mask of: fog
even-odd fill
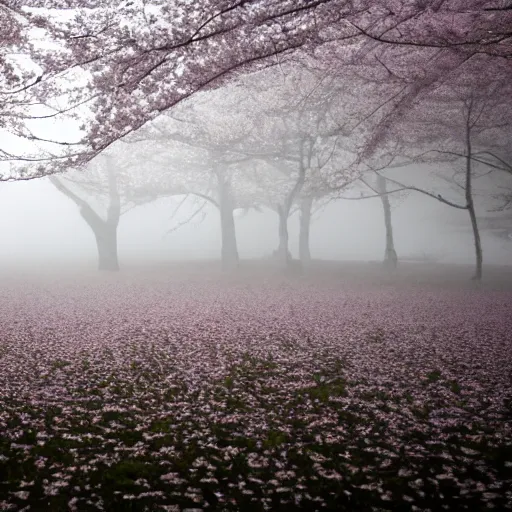
[[[96,268],[97,255],[93,233],[80,216],[78,207],[56,190],[47,179],[0,184],[0,228],[2,235],[0,257],[4,264],[76,264],[80,267]],[[218,260],[220,253],[220,230],[218,213],[214,207],[209,206],[204,209],[204,217],[199,215],[188,223],[168,233],[181,222],[187,220],[195,210],[195,206],[185,204],[175,217],[171,217],[177,201],[164,198],[152,203],[137,207],[123,215],[119,225],[118,240],[120,265],[133,263],[198,260]],[[446,263],[471,263],[474,257],[469,222],[465,211],[457,211],[418,194],[411,194],[393,208],[394,237],[399,258],[428,256]],[[381,203],[378,197],[361,201],[341,200],[330,203],[315,214],[311,228],[311,252],[314,259],[337,260],[381,261],[383,255],[385,235]],[[277,214],[268,210],[261,212],[236,210],[235,218],[240,257],[244,259],[267,258],[278,245]],[[484,232],[483,239],[486,263],[503,265],[511,263],[512,242]],[[289,219],[290,249],[293,256],[298,258],[298,215],[294,214]]]
[[[358,122],[361,113],[353,111],[352,98],[333,76],[328,82],[319,74],[293,63],[283,69],[270,68],[211,91],[197,93],[81,165],[64,169],[49,178],[0,182],[0,259],[7,265],[61,264],[82,267],[116,270],[124,265],[221,259],[224,266],[234,268],[239,260],[267,259],[276,256],[287,267],[288,255],[305,264],[311,257],[300,253],[300,233],[310,233],[306,244],[313,260],[376,262],[397,260],[387,251],[396,252],[399,261],[417,261],[472,265],[477,252],[477,274],[481,274],[483,252],[485,265],[510,265],[512,246],[509,211],[502,205],[511,198],[511,174],[495,168],[495,161],[473,161],[469,181],[465,183],[458,117],[449,131],[448,154],[459,156],[441,158],[420,138],[411,142],[401,133],[403,150],[382,148],[377,156],[361,161],[358,130],[341,135],[339,123],[348,116]],[[79,139],[78,125],[69,119],[57,120],[33,120],[33,131],[52,140]],[[19,153],[28,152],[29,142],[11,135],[4,140]],[[304,204],[310,200],[311,221],[299,227]],[[486,149],[492,143],[478,132],[473,142]],[[402,153],[407,150],[421,155],[408,160]],[[386,228],[386,201],[390,201],[389,224]],[[374,189],[381,178],[387,191]],[[498,230],[488,219],[499,219]],[[6,172],[7,162],[1,162],[0,171]],[[471,215],[465,194],[470,193]],[[300,109],[294,104],[297,100],[305,103]],[[476,246],[480,235],[483,251]],[[422,161],[424,147],[429,157]],[[477,226],[471,226],[473,211]]]

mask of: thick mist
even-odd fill
[[[34,181],[0,184],[0,229],[2,233],[0,256],[5,265],[36,266],[40,264],[95,269],[97,256],[93,233],[81,217],[77,206],[57,191],[46,179]],[[196,210],[196,205],[185,203],[173,218],[177,199],[163,198],[153,203],[137,207],[122,216],[119,226],[119,263],[140,264],[155,262],[198,260],[218,260],[220,253],[220,229],[218,215],[213,207],[206,207],[201,215],[180,226]],[[392,212],[396,248],[400,259],[427,257],[445,263],[471,263],[473,258],[469,223],[465,214],[414,193],[394,204]],[[315,213],[311,228],[311,252],[314,259],[349,261],[380,261],[383,257],[385,232],[381,201],[377,198],[363,200],[340,200],[331,202]],[[275,249],[278,242],[277,215],[269,210],[261,212],[239,210],[234,212],[241,259],[268,258]],[[483,236],[486,260],[489,264],[508,265],[512,258],[512,241],[485,230]],[[298,216],[295,212],[289,219],[290,249],[294,258],[298,257]]]

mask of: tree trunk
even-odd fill
[[[285,199],[284,204],[278,205],[277,210],[279,218],[279,245],[275,254],[280,264],[287,268],[291,268],[293,263],[291,255],[289,251],[289,238],[287,221],[294,201],[304,186],[306,174],[306,169],[311,165],[311,138],[307,137],[300,139],[300,159],[297,179],[292,189]],[[304,162],[304,150],[306,143],[310,143],[307,164],[306,166]]]
[[[479,281],[482,279],[483,269],[483,253],[474,204],[472,192],[472,154],[471,131],[471,113],[472,103],[468,107],[468,112],[466,122],[466,161],[465,184],[465,195],[467,208],[470,218],[473,233],[476,262],[475,273],[472,279]]]
[[[381,194],[380,198],[383,206],[386,235],[386,241],[384,259],[384,265],[390,269],[396,269],[398,260],[394,244],[392,225],[391,209],[386,185],[385,178],[379,175],[377,178],[377,184],[380,195]]]
[[[475,274],[473,279],[478,281],[482,279],[483,271],[483,253],[479,231],[474,206],[472,201],[470,206],[468,206],[468,210],[471,222],[474,240],[474,244],[476,259],[476,263]]]
[[[98,269],[101,271],[118,271],[119,267],[117,249],[117,222],[109,222],[102,219],[95,213],[89,205],[84,204],[80,210],[81,215],[93,231],[96,240],[98,253]]]
[[[303,265],[307,265],[311,262],[310,246],[309,241],[310,231],[311,215],[313,200],[311,197],[306,197],[301,200],[300,215],[299,249],[299,254],[300,260]]]
[[[279,244],[276,253],[279,263],[286,267],[288,267],[291,263],[291,259],[289,251],[289,238],[287,221],[288,219],[288,215],[281,206],[278,206],[279,226],[278,230],[279,238]]]
[[[233,201],[231,195],[229,184],[221,176],[219,179],[219,205],[221,224],[221,229],[222,245],[221,252],[222,266],[224,270],[230,270],[236,268],[239,263],[239,258],[237,246],[236,233],[233,211]]]
[[[95,228],[94,232],[96,240],[98,252],[98,269],[101,271],[118,271],[119,267],[117,249],[117,226],[113,225],[114,226],[106,224],[101,229]]]
[[[96,241],[98,253],[98,269],[101,271],[119,271],[119,266],[117,248],[117,229],[121,213],[120,197],[118,192],[116,175],[111,162],[107,169],[108,175],[108,181],[109,203],[107,214],[107,220],[102,219],[87,202],[65,186],[63,182],[53,175],[50,180],[55,187],[74,202],[80,209],[80,214],[85,221],[93,231]]]
[[[239,257],[237,247],[236,234],[233,213],[233,209],[221,208],[221,221],[222,243],[221,257],[222,257],[222,267],[227,270],[235,268],[239,262]]]

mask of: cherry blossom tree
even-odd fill
[[[121,203],[116,172],[111,163],[101,173],[106,175],[107,185],[107,205],[105,218],[100,215],[91,204],[84,193],[87,185],[83,180],[85,173],[80,174],[78,183],[71,178],[51,176],[50,180],[57,189],[75,203],[80,209],[80,214],[94,233],[98,252],[98,270],[119,271],[117,247],[117,229],[121,214]],[[97,175],[93,185],[95,191],[94,196],[98,198]],[[79,191],[72,190],[77,187]]]
[[[440,194],[429,193],[430,196],[450,206],[467,210],[473,233],[476,265],[474,279],[478,280],[482,279],[482,268],[483,256],[473,190],[475,177],[482,173],[477,168],[487,164],[481,157],[490,145],[489,138],[506,139],[510,137],[512,122],[512,111],[506,99],[510,86],[500,73],[501,63],[495,65],[496,74],[490,77],[482,74],[488,67],[487,59],[483,58],[480,62],[475,60],[470,71],[464,69],[452,80],[438,87],[435,92],[417,102],[407,116],[403,118],[403,124],[395,127],[392,133],[400,142],[415,162],[436,162],[446,166],[463,164],[463,169],[454,174],[462,176],[462,182],[454,181],[461,191],[463,196],[460,202],[448,200]],[[388,182],[403,188],[403,183],[388,177]]]
[[[139,192],[147,178],[147,167],[155,164],[149,159],[145,164],[138,162],[134,162],[129,158],[122,158],[118,151],[109,150],[90,162],[85,170],[71,170],[58,176],[50,176],[51,183],[63,194],[71,200],[79,207],[81,216],[91,229],[95,237],[98,254],[98,269],[104,271],[119,271],[119,265],[117,245],[117,231],[121,216],[135,207],[155,199],[150,195],[143,195]]]
[[[125,140],[130,145],[142,140],[150,146],[152,154],[159,154],[160,165],[152,171],[153,177],[143,186],[147,191],[162,197],[175,194],[177,189],[203,200],[212,205],[218,210],[221,230],[221,256],[223,267],[229,269],[237,267],[239,259],[236,238],[234,214],[235,209],[246,209],[257,205],[257,200],[248,181],[245,177],[241,166],[255,155],[263,156],[255,150],[242,146],[248,136],[254,116],[248,115],[249,104],[245,103],[242,109],[238,110],[241,100],[239,96],[222,93],[218,95],[209,94],[196,97],[194,101],[184,102],[170,114],[159,118],[135,135]],[[136,148],[132,155],[136,159],[141,157]]]
[[[510,31],[512,12],[487,0],[475,0],[469,9],[464,2],[431,0],[410,2],[404,5],[391,0],[380,2],[362,0],[356,3],[345,0],[262,0],[254,1],[224,0],[178,1],[171,4],[162,0],[150,2],[112,0],[100,3],[69,0],[64,8],[60,2],[29,0],[21,4],[13,0],[3,2],[0,13],[2,29],[2,67],[9,70],[5,57],[18,52],[35,64],[31,72],[15,76],[23,91],[30,91],[30,99],[19,97],[13,100],[23,112],[19,133],[45,142],[42,133],[30,134],[25,125],[25,117],[39,117],[27,106],[37,101],[47,109],[42,117],[55,118],[72,115],[83,123],[82,140],[58,140],[44,151],[7,173],[7,178],[37,176],[60,170],[92,156],[198,90],[217,87],[238,73],[275,63],[277,58],[300,48],[329,66],[333,66],[333,52],[344,56],[339,65],[370,55],[380,60],[382,69],[395,79],[406,65],[417,71],[418,63],[431,62],[437,73],[418,71],[407,76],[408,86],[392,106],[395,113],[405,112],[418,93],[438,80],[447,70],[456,68],[476,54],[484,54],[493,59],[506,59],[511,56]],[[382,136],[388,118],[382,125],[377,138]],[[8,122],[10,128],[17,123],[11,118]]]
[[[346,183],[350,178],[350,169],[344,166],[343,160],[347,155],[340,141],[344,127],[339,123],[342,113],[339,90],[342,86],[336,83],[336,77],[308,66],[307,61],[301,60],[282,65],[272,75],[268,72],[247,80],[249,89],[258,99],[262,106],[249,141],[252,145],[260,148],[260,153],[267,154],[267,158],[255,157],[252,163],[253,172],[248,172],[260,192],[264,205],[276,212],[278,217],[278,247],[274,254],[285,266],[290,264],[288,220],[295,206],[301,209],[300,222],[299,252],[302,264],[310,261],[309,246],[309,229],[313,202],[331,192],[328,184],[332,174],[336,172],[338,183]]]
[[[4,52],[21,50],[39,69],[23,80],[22,89],[30,89],[34,100],[54,111],[45,117],[57,117],[72,112],[82,121],[86,135],[77,147],[61,153],[53,156],[51,165],[60,169],[78,162],[76,152],[87,159],[109,146],[112,142],[133,131],[165,110],[202,88],[217,87],[234,71],[260,62],[265,66],[264,60],[319,39],[318,29],[338,21],[343,14],[330,8],[325,1],[250,2],[207,0],[192,3],[183,1],[175,2],[171,7],[168,2],[156,1],[149,5],[139,2],[112,1],[100,4],[79,2],[67,4],[65,11],[58,2],[26,2],[21,8],[17,2],[4,2],[1,14],[5,26],[22,25],[6,41],[11,43]],[[43,163],[47,155],[28,158],[32,164],[30,173],[24,168],[26,175],[43,175],[51,170]],[[29,46],[27,40],[33,37],[36,30],[41,38]],[[61,108],[55,104],[65,94]],[[77,83],[70,87],[73,78]]]
[[[174,159],[185,147],[189,157],[182,157],[182,173],[159,176],[162,183],[157,188],[163,195],[169,184],[185,179],[179,174],[190,172],[189,192],[201,196],[220,210],[223,260],[225,267],[233,267],[238,261],[233,214],[233,209],[254,207],[262,203],[275,210],[279,218],[279,248],[277,252],[285,263],[289,259],[287,222],[293,206],[300,198],[300,193],[306,182],[316,181],[316,190],[309,184],[310,194],[318,194],[322,169],[334,163],[338,153],[333,128],[338,126],[329,119],[333,95],[331,84],[323,77],[318,77],[294,63],[247,76],[215,93],[200,95],[180,105],[167,115],[161,117],[126,141],[149,139],[158,145],[163,158]]]

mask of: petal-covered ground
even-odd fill
[[[486,288],[433,286],[386,282],[377,284],[350,282],[333,275],[326,279],[260,277],[248,279],[227,278],[201,273],[195,277],[175,272],[81,278],[4,279],[0,300],[0,510],[238,510],[512,510],[512,291]]]

